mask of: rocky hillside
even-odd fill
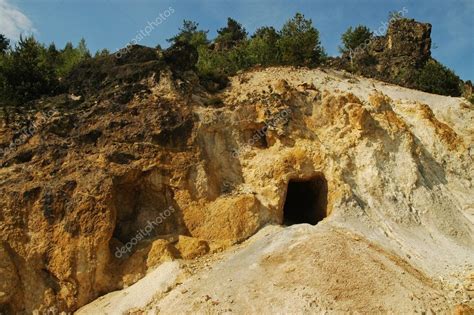
[[[41,101],[40,109],[25,113],[1,131],[4,152],[0,174],[1,191],[0,310],[6,313],[30,313],[35,310],[72,311],[89,314],[147,311],[152,313],[307,312],[338,311],[400,313],[466,311],[473,306],[474,197],[473,190],[473,107],[463,99],[433,95],[334,71],[282,68],[256,69],[234,76],[226,89],[210,94],[191,70],[170,71],[170,58],[164,63],[131,60],[96,70],[102,75],[78,71],[70,82],[86,82],[70,94]],[[86,78],[97,78],[106,83],[98,89]],[[121,289],[87,305],[99,296]]]

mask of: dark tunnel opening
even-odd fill
[[[289,180],[284,208],[284,214],[283,224],[289,226],[287,225],[306,223],[315,225],[327,216],[327,200],[328,188],[326,179],[322,176],[318,176],[307,180]]]

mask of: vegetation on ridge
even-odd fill
[[[226,25],[217,31],[218,35],[212,40],[208,38],[208,31],[200,29],[198,23],[184,19],[178,34],[168,40],[172,45],[167,54],[169,60],[177,59],[170,55],[193,47],[196,52],[196,59],[192,58],[186,62],[196,61],[194,69],[201,78],[224,82],[226,77],[254,66],[274,66],[281,65],[315,67],[322,65],[328,60],[338,60],[327,56],[321,44],[319,32],[314,26],[312,20],[305,18],[303,14],[297,12],[294,17],[288,20],[280,30],[266,26],[259,28],[250,36],[245,28],[236,20],[228,18]],[[85,62],[82,67],[94,64],[91,60],[110,56],[110,52],[106,49],[99,51],[92,57],[83,38],[76,46],[68,42],[63,49],[58,50],[53,42],[47,47],[31,37],[21,38],[12,48],[8,39],[0,33],[0,106],[23,105],[41,96],[58,94],[67,88],[65,82],[72,71],[80,64]],[[434,93],[456,96],[461,94],[462,82],[454,72],[433,59],[429,59],[421,67],[412,69],[400,68],[394,78],[385,77],[380,79]],[[334,66],[367,76],[361,69],[375,66],[375,58],[367,52],[367,47],[370,42],[377,39],[367,26],[360,25],[354,28],[350,27],[341,37],[342,46],[340,48],[342,55],[340,59],[344,63],[344,56],[350,55],[350,66]],[[364,51],[366,55],[358,60],[357,66],[353,66],[353,51]],[[114,55],[118,59],[127,59],[128,50]],[[159,59],[163,54],[157,53],[155,58]],[[405,81],[408,71],[409,75]]]

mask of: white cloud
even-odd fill
[[[10,0],[0,0],[0,32],[10,39],[14,40],[18,40],[21,34],[30,34],[36,32],[30,19],[24,14],[16,7],[8,2]]]

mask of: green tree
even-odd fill
[[[7,62],[7,58],[10,58],[7,54],[9,47],[10,43],[8,39],[2,34],[0,34],[0,106],[2,106],[2,113],[1,113],[7,124],[9,123],[8,113],[5,106],[5,95],[2,94],[5,93],[5,87],[6,81],[5,83],[4,69],[5,65]]]
[[[95,57],[98,58],[96,57],[106,56],[110,55],[110,51],[107,49],[104,49],[100,50],[99,52],[99,50],[96,52],[94,57]]]
[[[249,67],[253,64],[248,53],[248,44],[244,42],[240,45],[228,50],[214,50],[202,45],[198,50],[199,56],[197,67],[199,74],[208,77],[219,77],[233,75],[238,71]]]
[[[9,39],[8,39],[2,34],[0,34],[0,54],[5,54],[9,48],[10,47],[10,43]]]
[[[300,13],[296,13],[295,17],[285,23],[280,33],[281,37],[278,41],[278,47],[281,54],[281,60],[283,64],[292,65],[300,65],[311,66],[319,64],[324,56],[324,52],[319,39],[319,33],[317,29],[313,27],[311,19],[305,19],[304,15]]]
[[[280,36],[276,30],[272,27],[261,27],[253,34],[249,42],[247,49],[248,54],[250,59],[253,64],[260,64],[265,66],[270,65],[277,65],[280,61],[280,54],[277,45]]]
[[[368,27],[360,25],[354,28],[350,26],[346,32],[342,34],[341,39],[343,46],[339,47],[340,53],[346,53],[352,51],[352,52],[360,49],[364,48],[365,44],[372,38],[373,34]]]
[[[49,55],[52,57],[57,57],[59,56],[59,52],[56,47],[56,46],[54,43],[54,42],[49,45],[47,50]]]
[[[215,45],[210,47],[207,45],[201,45],[198,49],[199,57],[197,67],[199,74],[204,77],[211,78],[220,78],[234,74],[241,69],[244,69],[252,65],[252,61],[249,57],[248,48],[247,33],[241,24],[231,18],[228,18],[227,25],[217,31],[218,35],[214,41]]]
[[[77,49],[79,56],[81,56],[81,58],[90,58],[91,56],[89,49],[88,50],[86,42],[84,38],[80,38],[82,39],[79,41]]]
[[[44,58],[47,64],[52,67],[56,70],[61,63],[61,58],[60,53],[57,49],[55,44],[53,43],[52,42],[44,52],[45,54]]]
[[[247,32],[243,26],[235,20],[229,17],[227,21],[227,25],[217,31],[218,34],[215,40],[215,42],[220,49],[223,50],[230,49],[240,43],[246,40],[247,36]]]
[[[78,64],[82,61],[86,59],[91,57],[90,53],[87,47],[85,40],[82,38],[76,47],[70,42],[66,43],[65,47],[60,53],[61,62],[57,69],[57,72],[60,77],[64,77]]]
[[[1,64],[0,73],[1,78],[0,95],[3,103],[9,103],[18,105],[36,98],[42,95],[52,94],[57,88],[58,84],[53,67],[49,64],[45,58],[47,50],[32,37],[23,38],[21,37],[15,48],[7,58],[5,58]]]
[[[197,48],[201,46],[210,44],[207,38],[208,31],[198,30],[199,24],[195,22],[188,20],[183,20],[183,26],[179,29],[179,33],[166,41],[173,43],[174,44],[181,42],[187,43]]]

